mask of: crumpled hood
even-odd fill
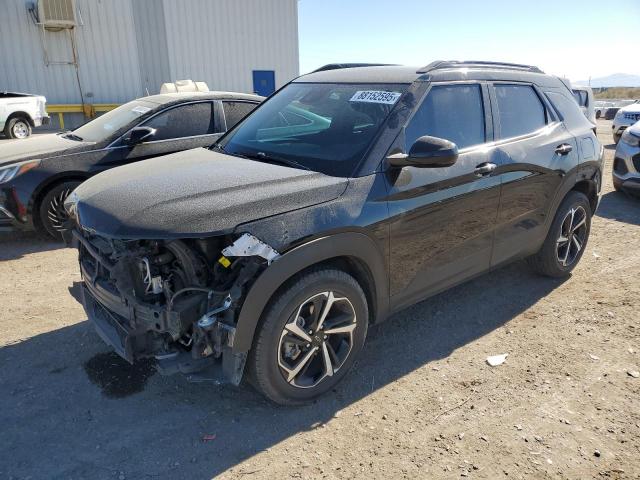
[[[132,239],[153,239],[207,236],[214,233],[229,232],[242,223],[333,200],[343,193],[348,183],[347,179],[327,176],[320,173],[243,159],[200,148],[144,161],[106,171],[81,184],[74,192],[79,220],[83,228],[111,238]]]
[[[95,144],[88,142],[82,142],[66,139],[57,134],[46,134],[33,136],[26,139],[3,143],[0,147],[0,166],[5,166],[11,163],[25,160],[46,158],[54,155],[58,155],[88,150]]]

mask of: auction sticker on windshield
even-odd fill
[[[398,99],[402,94],[398,92],[380,91],[357,91],[350,100],[352,102],[359,102],[374,103],[387,104],[391,105],[395,104]]]

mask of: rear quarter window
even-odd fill
[[[587,119],[576,102],[570,97],[568,90],[566,97],[563,93],[552,91],[545,91],[545,93],[565,124],[569,129],[574,128],[592,128],[591,124]]]

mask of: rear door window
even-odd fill
[[[233,101],[223,101],[223,106],[226,122],[227,129],[231,129],[233,127],[256,107],[256,103]]]
[[[546,113],[545,108],[533,87],[526,85],[518,85],[498,84],[494,86],[497,102],[498,115],[500,126],[500,138],[508,138],[515,137],[532,133],[546,125]]]
[[[183,105],[171,108],[157,115],[143,125],[157,129],[156,135],[153,137],[153,141],[165,140],[196,136],[218,133],[215,128],[212,102],[202,102]]]
[[[459,149],[485,143],[485,116],[480,85],[439,85],[433,86],[405,130],[405,151],[409,151],[414,142],[420,137],[427,135],[446,139],[455,143]]]

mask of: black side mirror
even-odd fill
[[[129,145],[134,145],[150,140],[155,135],[157,130],[153,128],[149,127],[135,127],[130,131],[128,136],[123,140]]]
[[[447,167],[453,165],[457,161],[458,155],[458,149],[455,143],[445,139],[429,136],[422,136],[417,139],[410,149],[408,154],[399,153],[388,156],[387,160],[391,166],[398,167],[412,166],[419,168],[434,168]]]

